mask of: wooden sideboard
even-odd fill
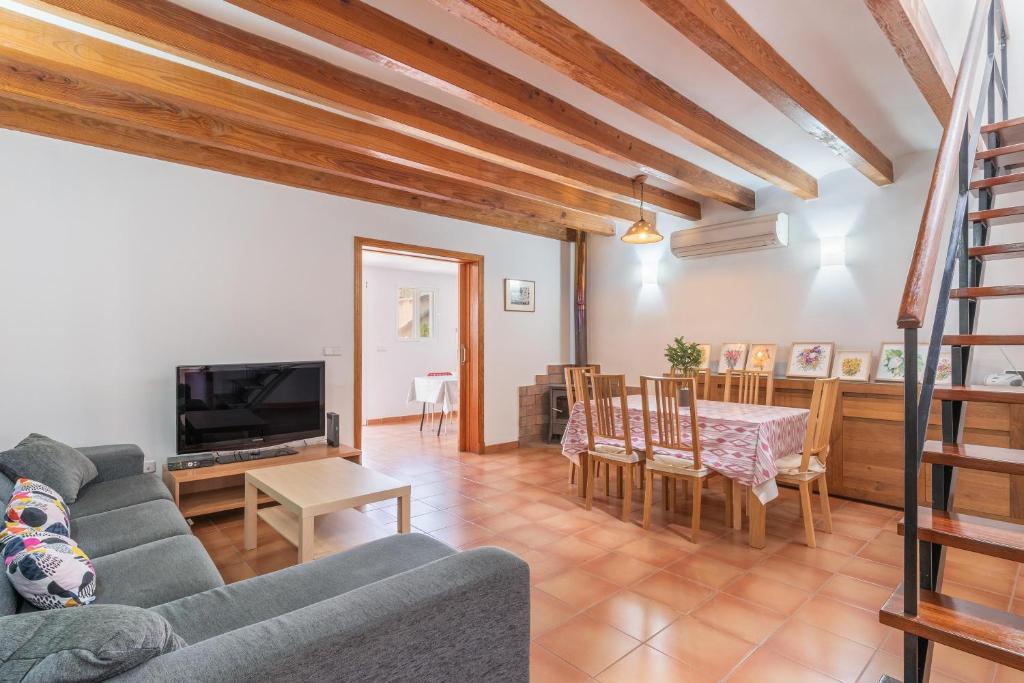
[[[172,493],[174,501],[185,518],[233,509],[244,508],[244,473],[249,470],[333,457],[342,457],[361,465],[361,451],[348,446],[331,447],[324,444],[297,447],[297,454],[190,469],[172,471],[163,466],[163,480]],[[271,499],[263,494],[259,502],[267,502]]]
[[[902,508],[903,472],[903,385],[899,383],[869,383],[841,382],[831,438],[832,447],[827,466],[830,494]],[[959,475],[954,510],[989,517],[1024,522],[1024,477],[974,471],[962,471]],[[966,406],[965,443],[1024,449],[1024,405],[972,403]],[[774,404],[808,408],[814,380],[775,378]],[[940,403],[936,400],[930,415],[928,439],[941,440]],[[930,466],[923,466],[920,487],[921,504],[926,505],[930,499]],[[712,375],[711,380],[711,399],[722,399],[725,375]]]

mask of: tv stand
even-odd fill
[[[163,466],[163,479],[173,495],[174,501],[185,518],[194,517],[244,507],[244,475],[248,470],[333,457],[341,457],[361,465],[361,451],[348,446],[331,447],[324,443],[296,448],[273,449],[261,452],[257,459],[241,460],[200,468],[170,471]],[[271,456],[266,454],[280,450],[287,450],[293,453]],[[267,502],[272,499],[262,495],[259,502]]]

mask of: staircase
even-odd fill
[[[1003,225],[1024,223],[1024,206],[996,206],[999,196],[1024,190],[1024,118],[1007,120],[1007,31],[1001,0],[978,0],[953,96],[953,111],[944,133],[897,322],[904,332],[905,402],[905,514],[897,529],[904,538],[904,580],[880,611],[880,622],[904,632],[904,681],[922,683],[929,679],[933,643],[939,643],[1024,671],[1024,618],[941,593],[946,548],[950,547],[1024,563],[1024,529],[1018,525],[952,512],[951,505],[960,468],[1016,475],[1024,474],[1024,450],[963,444],[965,414],[971,402],[1024,404],[1022,389],[969,385],[972,351],[977,346],[1024,345],[1024,335],[993,335],[977,332],[978,310],[986,299],[1024,296],[1024,284],[986,284],[985,265],[991,260],[1024,258],[1024,243],[989,243]],[[927,311],[931,285],[937,266],[943,270],[921,385],[918,393],[918,335]],[[934,386],[941,345],[952,348],[952,385],[945,387]],[[920,464],[931,466],[932,507],[918,507]],[[941,404],[942,441],[926,441],[926,432],[933,399]],[[943,334],[951,305],[958,316],[958,334]],[[956,202],[952,230],[944,221],[945,209]],[[944,231],[950,237],[943,262],[938,264]],[[1002,121],[997,122],[997,102],[1001,105]],[[968,208],[975,197],[975,210]]]

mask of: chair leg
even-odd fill
[[[622,522],[629,522],[631,507],[633,488],[632,484],[633,472],[633,465],[629,464],[619,468],[620,476],[625,479],[620,490],[623,498],[622,507]]]
[[[823,474],[818,480],[818,487],[820,499],[820,505],[824,526],[825,533],[832,533],[832,522],[826,477]]]
[[[576,474],[577,468],[575,463],[570,462],[569,483],[571,485],[576,483]]]
[[[807,546],[811,548],[816,548],[813,516],[811,508],[811,492],[810,490],[811,482],[802,481],[799,485],[802,512]]]
[[[608,463],[604,463],[604,473],[605,493],[606,497],[610,497],[611,493],[610,480],[609,471],[609,467]]]
[[[586,476],[587,480],[585,499],[585,509],[589,511],[592,507],[593,490],[595,483],[594,479],[595,467],[599,467],[601,463],[595,463],[595,458],[591,455],[588,459]]]
[[[691,526],[691,541],[697,543],[700,530],[702,496],[703,486],[703,482],[697,480],[692,481],[693,487],[692,515]]]
[[[588,464],[591,459],[588,453],[584,452],[580,454],[580,460],[577,475],[577,495],[581,498],[585,497],[588,486],[589,466]]]
[[[625,497],[625,488],[629,488],[628,483],[624,489],[624,472],[626,470],[626,466],[616,466],[616,479],[618,495],[621,498]]]
[[[676,511],[676,480],[670,477],[666,476],[665,477],[668,481],[668,509],[671,513]]]
[[[668,477],[662,476],[662,489],[663,507],[666,511],[670,510],[669,492],[670,490],[669,486]]]
[[[643,520],[642,524],[644,529],[649,529],[653,494],[653,483],[654,473],[649,469],[645,471],[644,478]]]

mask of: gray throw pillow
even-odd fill
[[[123,605],[93,605],[60,610],[52,610],[0,617],[0,681],[42,682],[85,681],[102,681],[134,668],[154,657],[185,647],[187,643],[173,631],[169,623],[160,615],[147,609]]]
[[[94,463],[76,449],[42,435],[33,433],[24,439],[13,449],[0,453],[0,472],[13,480],[23,477],[46,484],[58,492],[67,504],[74,503],[81,488],[99,475]]]

